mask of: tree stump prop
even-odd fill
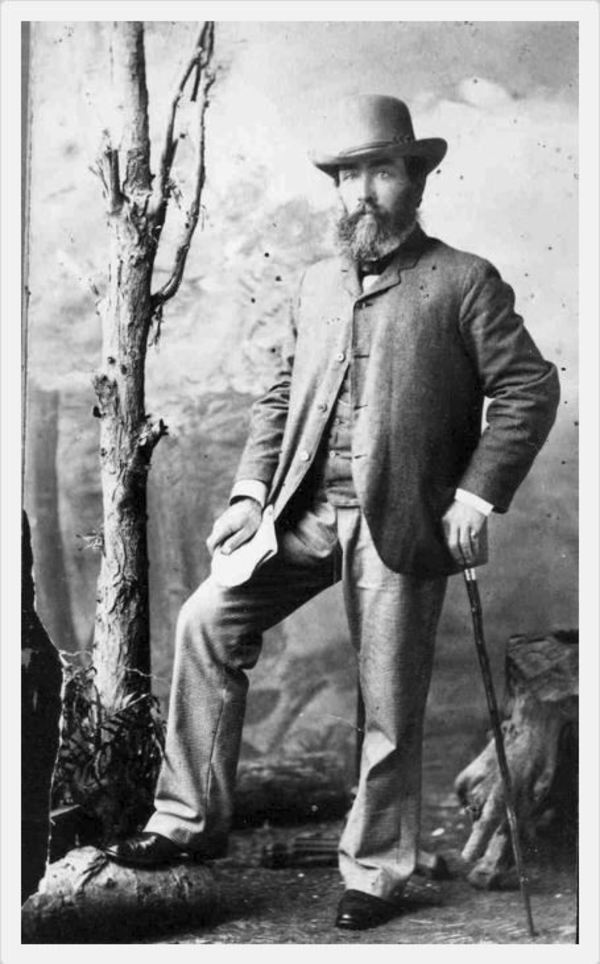
[[[188,861],[153,870],[142,870],[125,867],[112,862],[100,851],[93,847],[84,847],[72,851],[63,859],[49,866],[37,893],[28,899],[22,909],[22,943],[73,943],[86,942],[101,943],[124,942],[181,924],[199,925],[209,920],[214,914],[220,900],[218,883],[210,867]]]
[[[540,824],[551,816],[570,825],[571,832],[576,825],[577,815],[578,632],[574,631],[558,631],[545,637],[512,636],[508,643],[506,658],[506,678],[508,695],[507,718],[502,725],[506,754],[513,785],[514,803],[521,836],[532,841]],[[504,803],[504,793],[493,738],[483,750],[455,779],[455,789],[461,802],[473,820],[471,833],[462,853],[463,860],[473,865],[468,875],[469,883],[479,888],[490,889],[516,885],[516,875],[511,871],[512,851]]]

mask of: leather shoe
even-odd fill
[[[128,866],[150,868],[161,866],[181,860],[192,855],[170,839],[157,833],[143,831],[128,838],[108,845],[102,848],[105,855],[115,862]]]
[[[345,891],[340,901],[335,922],[336,927],[349,930],[364,930],[381,925],[400,913],[401,909],[399,905],[357,890],[350,890]]]

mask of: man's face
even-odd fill
[[[364,161],[338,170],[338,191],[344,211],[338,225],[339,239],[346,245],[357,260],[374,259],[381,257],[396,246],[396,239],[414,223],[421,197],[422,186],[410,180],[403,158],[394,158],[387,160]]]

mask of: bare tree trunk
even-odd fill
[[[109,147],[105,154],[109,188],[111,241],[108,296],[103,313],[103,366],[94,383],[99,403],[96,413],[101,419],[100,448],[103,513],[102,563],[98,587],[98,603],[94,648],[97,684],[105,705],[117,707],[128,693],[147,692],[149,685],[148,559],[146,533],[146,485],[152,434],[144,409],[145,361],[147,340],[151,317],[151,278],[155,251],[147,211],[151,188],[149,161],[148,107],[142,23],[115,23],[112,45],[115,83],[123,93],[121,108],[125,139],[126,173],[122,192],[117,151]]]
[[[205,23],[173,98],[158,174],[154,184],[150,169],[150,147],[143,22],[116,22],[111,47],[114,85],[120,96],[116,111],[123,134],[119,149],[107,138],[97,169],[104,186],[111,237],[108,292],[101,312],[103,325],[103,363],[94,383],[98,401],[94,413],[101,421],[100,450],[103,503],[102,562],[98,586],[94,652],[97,688],[106,709],[117,708],[129,697],[149,693],[150,655],[147,530],[147,475],[153,448],[167,429],[161,419],[154,422],[145,411],[145,361],[151,322],[159,326],[163,304],[179,290],[191,239],[197,223],[204,180],[204,115],[213,78],[207,71],[213,48],[213,23]],[[193,195],[175,253],[170,279],[154,295],[151,289],[154,261],[172,189],[171,169],[178,141],[174,134],[176,114],[187,81],[193,84],[191,100],[196,101],[200,91],[197,161],[193,180]],[[121,182],[120,163],[125,167]]]

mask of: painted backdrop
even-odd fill
[[[208,118],[207,179],[201,229],[195,237],[180,295],[168,304],[158,343],[148,357],[147,410],[164,418],[170,430],[154,454],[149,498],[154,689],[164,701],[168,695],[174,623],[179,605],[209,570],[204,542],[215,516],[226,504],[231,478],[245,437],[250,401],[268,384],[276,359],[281,315],[300,269],[331,250],[332,186],[306,159],[322,101],[349,92],[380,92],[400,96],[411,105],[417,136],[445,136],[450,148],[442,166],[429,177],[422,218],[427,232],[492,260],[515,289],[518,307],[542,351],[559,365],[563,394],[557,426],[507,516],[491,520],[491,561],[480,577],[490,645],[498,672],[508,635],[576,626],[577,294],[577,27],[567,23],[327,23],[218,23],[216,45],[221,68]],[[106,123],[110,84],[107,23],[36,23],[32,31],[33,128],[26,503],[33,527],[39,611],[58,647],[72,650],[89,646],[93,630],[98,555],[91,546],[100,519],[97,434],[91,378],[100,356],[100,327],[89,282],[104,288],[107,238],[99,183],[90,170]],[[246,755],[329,747],[350,758],[354,737],[354,673],[339,591],[333,590],[266,635],[264,658],[253,674],[244,750]],[[441,625],[427,735],[455,733],[466,758],[473,728],[485,715],[462,581],[453,579]],[[198,30],[196,23],[166,22],[147,24],[147,56],[153,138],[158,146],[170,92]],[[188,157],[183,143],[177,159],[182,186]],[[166,261],[157,267],[157,281],[170,267]]]

